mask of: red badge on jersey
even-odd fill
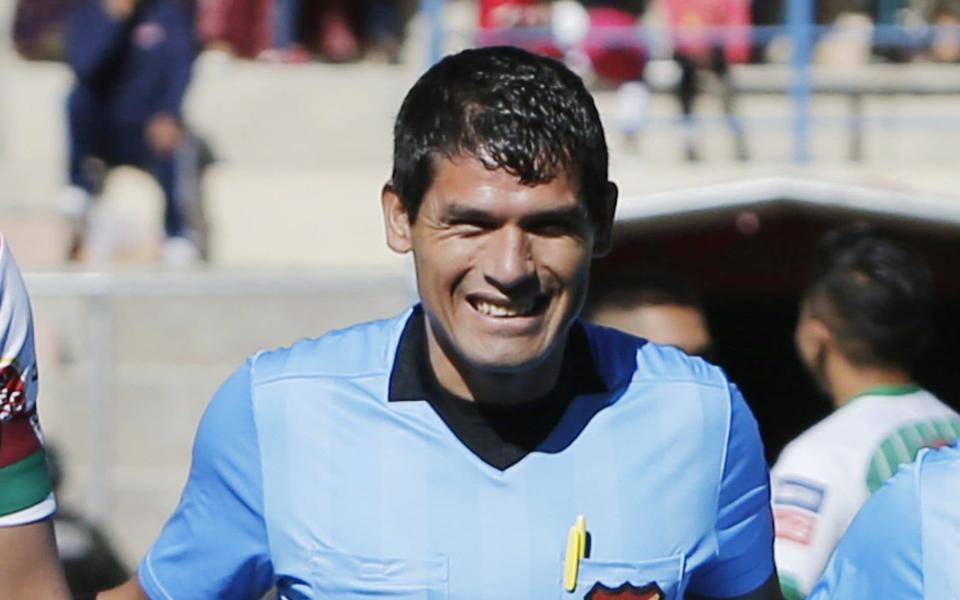
[[[775,537],[785,539],[803,545],[810,545],[817,523],[816,517],[806,512],[790,508],[776,508],[774,511]]]
[[[600,583],[596,583],[585,596],[585,600],[664,600],[665,597],[662,591],[656,583],[649,583],[641,587],[637,587],[627,582],[613,589],[607,587]]]

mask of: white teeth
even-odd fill
[[[523,304],[500,305],[482,301],[477,301],[475,305],[478,311],[488,316],[501,317],[512,317],[524,315],[532,311],[534,306],[534,300],[531,299]]]

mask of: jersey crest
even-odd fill
[[[585,600],[664,600],[665,597],[660,587],[655,583],[651,582],[641,587],[637,587],[627,582],[626,582],[615,588],[610,588],[598,582],[593,586],[585,597]]]
[[[27,409],[27,402],[26,383],[22,374],[15,364],[11,363],[0,367],[0,421],[5,421],[16,415],[24,413]]]

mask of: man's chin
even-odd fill
[[[519,374],[530,371],[535,369],[544,362],[545,355],[538,355],[531,357],[510,355],[508,356],[500,355],[490,356],[470,357],[468,360],[472,367],[478,370],[494,374]]]

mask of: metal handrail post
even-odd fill
[[[110,509],[112,493],[111,454],[113,450],[113,411],[114,335],[113,297],[109,292],[104,291],[89,298],[92,365],[91,393],[90,428],[92,441],[91,454],[90,491],[85,513],[94,523],[103,523]]]
[[[427,54],[426,59],[428,68],[440,60],[443,54],[444,38],[444,23],[443,19],[444,5],[444,0],[421,0],[421,11],[425,19],[428,32]]]
[[[793,144],[792,159],[795,164],[806,164],[809,160],[809,138],[811,85],[810,66],[812,50],[813,18],[813,0],[788,0],[788,27],[792,44],[792,75],[791,94],[794,112],[793,127]]]

